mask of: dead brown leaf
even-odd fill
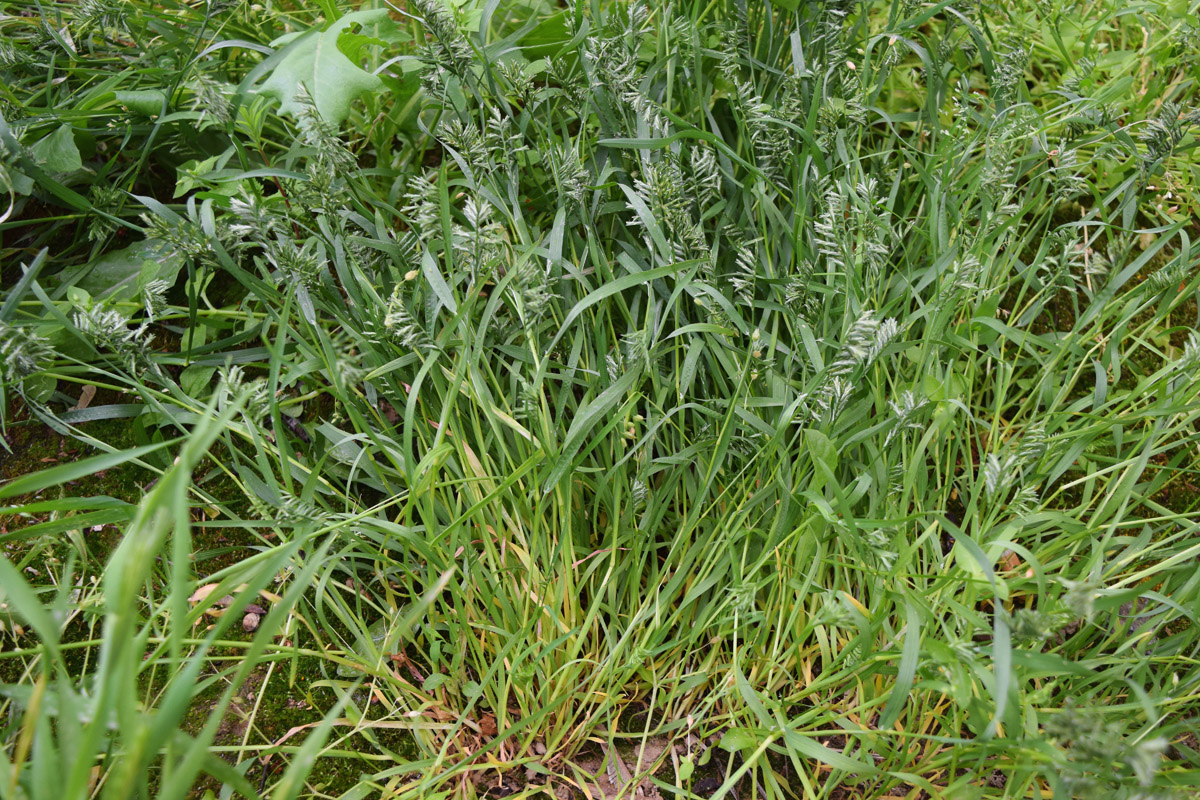
[[[97,390],[96,386],[88,384],[82,387],[79,399],[77,403],[72,410],[81,410],[86,409],[95,396]]]

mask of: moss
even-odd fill
[[[336,702],[337,696],[329,687],[316,685],[337,678],[330,663],[318,657],[305,656],[276,662],[274,671],[264,665],[254,671],[238,690],[219,723],[213,745],[230,748],[241,747],[245,738],[249,750],[223,752],[221,756],[232,764],[254,760],[244,774],[256,788],[278,779],[288,762],[288,755],[261,756],[263,749],[277,743],[294,729],[317,725]],[[318,757],[307,781],[316,789],[335,796],[355,787],[362,777],[395,765],[396,761],[413,760],[419,756],[415,740],[408,731],[389,729],[369,730],[340,739],[349,729],[334,726],[326,743],[334,752]],[[187,734],[197,736],[208,724],[229,684],[219,679],[196,694],[180,727]],[[219,795],[221,782],[203,775],[190,790],[189,797],[202,797],[207,790]],[[154,676],[147,672],[143,691],[153,696],[150,684],[158,682],[157,692],[166,687],[161,675]],[[228,648],[216,648],[212,653],[214,660],[235,657],[241,652]],[[302,729],[287,739],[287,746],[299,746],[310,732]],[[205,678],[213,678],[219,670],[236,666],[226,659],[206,674]],[[360,706],[371,712],[379,707],[360,696]],[[385,760],[362,758],[366,755],[387,756]]]
[[[99,580],[105,562],[120,540],[120,530],[113,525],[83,527],[67,534],[49,534],[27,538],[15,538],[0,545],[0,553],[14,563],[36,587],[60,585],[67,561],[74,561],[72,583],[85,587]],[[58,434],[44,425],[28,420],[8,424],[5,439],[11,451],[0,455],[0,481],[6,482],[51,467],[99,454],[99,449]],[[155,474],[130,463],[117,468],[97,472],[42,491],[8,499],[4,504],[11,508],[39,501],[68,497],[106,496],[136,503]],[[61,641],[69,643],[83,642],[97,637],[98,610],[76,612],[64,628]],[[86,424],[88,432],[119,447],[132,446],[129,426],[121,421],[98,421]],[[52,513],[10,513],[0,513],[0,536],[19,533],[27,527],[50,521]],[[88,648],[74,648],[63,652],[68,668],[77,674],[87,668],[93,655]],[[19,659],[2,659],[0,663],[0,680],[8,682],[19,680],[24,669]]]
[[[0,658],[0,684],[15,684],[20,682],[24,676],[27,665],[26,659],[14,657]],[[7,642],[5,642],[5,647],[0,649],[7,649]]]
[[[58,465],[102,454],[101,449],[57,433],[39,422],[27,420],[8,426],[6,437],[11,452],[0,455],[0,480],[5,482]],[[8,499],[5,503],[14,506],[55,498],[105,496],[133,503],[137,503],[156,476],[153,472],[130,462],[119,467],[100,471],[36,493]],[[44,541],[23,540],[22,548],[49,546],[60,559],[72,541],[84,563],[102,564],[119,541],[119,532],[111,525],[99,530],[89,529],[73,540],[62,537],[48,538]],[[103,420],[86,423],[79,427],[88,434],[117,448],[137,446],[130,427],[126,420]],[[0,515],[0,534],[14,531],[47,520],[49,515],[25,515],[10,513]],[[5,554],[12,558],[17,551],[9,548]]]
[[[1182,514],[1191,514],[1195,512],[1200,504],[1200,489],[1196,485],[1200,480],[1195,476],[1190,476],[1191,480],[1178,479],[1173,481],[1154,499],[1173,513]]]
[[[289,757],[276,755],[263,762],[260,749],[277,743],[295,729],[301,728],[286,741],[289,746],[299,746],[310,733],[303,726],[316,726],[337,701],[336,692],[321,683],[340,681],[331,663],[314,655],[277,661],[273,671],[264,666],[256,670],[239,689],[218,728],[214,745],[240,748],[244,737],[251,749],[243,753],[230,753],[225,756],[232,764],[250,757],[259,761],[246,772],[253,783],[278,779]],[[418,747],[409,731],[393,729],[365,730],[338,741],[349,732],[346,727],[334,727],[326,744],[337,752],[318,757],[308,782],[328,794],[337,795],[357,785],[362,774],[372,774],[399,761],[417,759]],[[197,735],[208,723],[227,684],[220,680],[196,696],[181,727],[188,734]],[[385,711],[361,692],[355,700],[371,717],[383,716]],[[215,780],[207,778],[197,783],[193,792],[197,797],[209,788],[218,793],[220,786]],[[214,657],[234,656],[237,652],[218,649],[213,652]],[[389,756],[387,761],[365,759],[358,754]]]

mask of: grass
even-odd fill
[[[732,3],[370,2],[353,11],[327,2],[2,3],[0,8],[0,185],[11,202],[0,223],[4,451],[0,495],[0,797],[733,797],[878,798],[1190,797],[1200,788],[1200,539],[1197,135],[1198,3]]]

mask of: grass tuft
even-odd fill
[[[328,2],[0,3],[0,587],[0,797],[341,797],[1184,798],[1200,787],[1200,449],[1200,311],[1197,1],[1124,3],[712,2],[368,2],[353,10]]]

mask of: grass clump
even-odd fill
[[[421,2],[339,9],[332,3],[8,3],[0,19],[0,182],[11,202],[3,221],[3,412],[12,437],[51,432],[90,444],[96,456],[5,473],[2,540],[36,543],[0,557],[1,785],[15,797],[363,796],[1186,797],[1200,783],[1197,486],[1197,229],[1195,4],[963,5],[907,3]],[[137,469],[141,497],[74,489],[76,480]],[[87,544],[98,518],[123,532],[112,552]]]

